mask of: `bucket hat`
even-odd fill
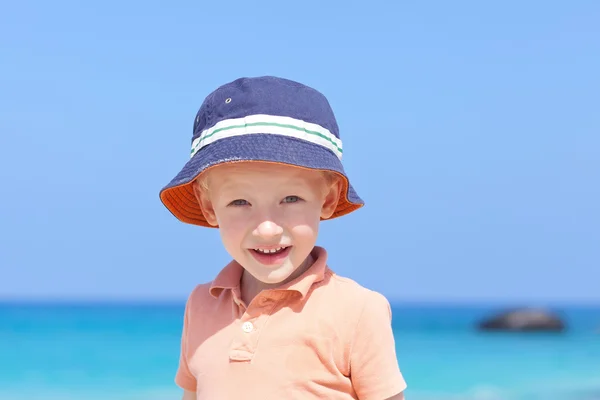
[[[291,80],[269,76],[238,79],[219,87],[205,98],[194,120],[190,154],[190,158],[180,171],[160,192],[160,200],[176,218],[185,223],[209,227],[193,191],[193,182],[204,171],[219,164],[249,161],[271,162],[318,170],[333,171],[342,177],[342,188],[339,202],[331,218],[335,218],[352,212],[365,205],[350,183],[341,162],[343,151],[337,121],[326,97],[315,89]]]

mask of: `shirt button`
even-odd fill
[[[248,321],[242,325],[242,330],[247,333],[248,333],[252,332],[253,328],[254,328],[252,323]]]

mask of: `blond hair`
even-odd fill
[[[195,180],[193,184],[197,186],[201,193],[206,194],[209,192],[208,176],[210,175],[206,173],[211,169],[205,169]],[[314,170],[321,173],[328,187],[341,178],[340,174],[334,171],[326,170]]]

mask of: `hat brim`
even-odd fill
[[[342,185],[339,202],[336,209],[330,219],[345,215],[363,206],[364,202],[357,194],[351,185],[340,161],[333,153],[321,146],[303,140],[272,134],[255,134],[226,138],[216,141],[196,153],[185,165],[172,181],[160,191],[160,199],[165,206],[176,218],[185,223],[209,227],[213,227],[206,220],[194,193],[193,182],[204,171],[219,164],[237,162],[268,162],[285,164],[310,169],[331,171],[339,174],[342,178]]]

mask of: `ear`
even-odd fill
[[[327,188],[325,191],[325,196],[323,200],[323,204],[321,214],[321,219],[327,219],[331,217],[335,211],[337,207],[340,198],[342,185],[340,179],[333,179],[333,181],[327,184]]]
[[[201,208],[201,210],[205,218],[209,225],[214,226],[218,225],[216,216],[213,205],[208,194],[206,190],[202,189],[199,184],[197,180],[192,185],[195,196]]]

